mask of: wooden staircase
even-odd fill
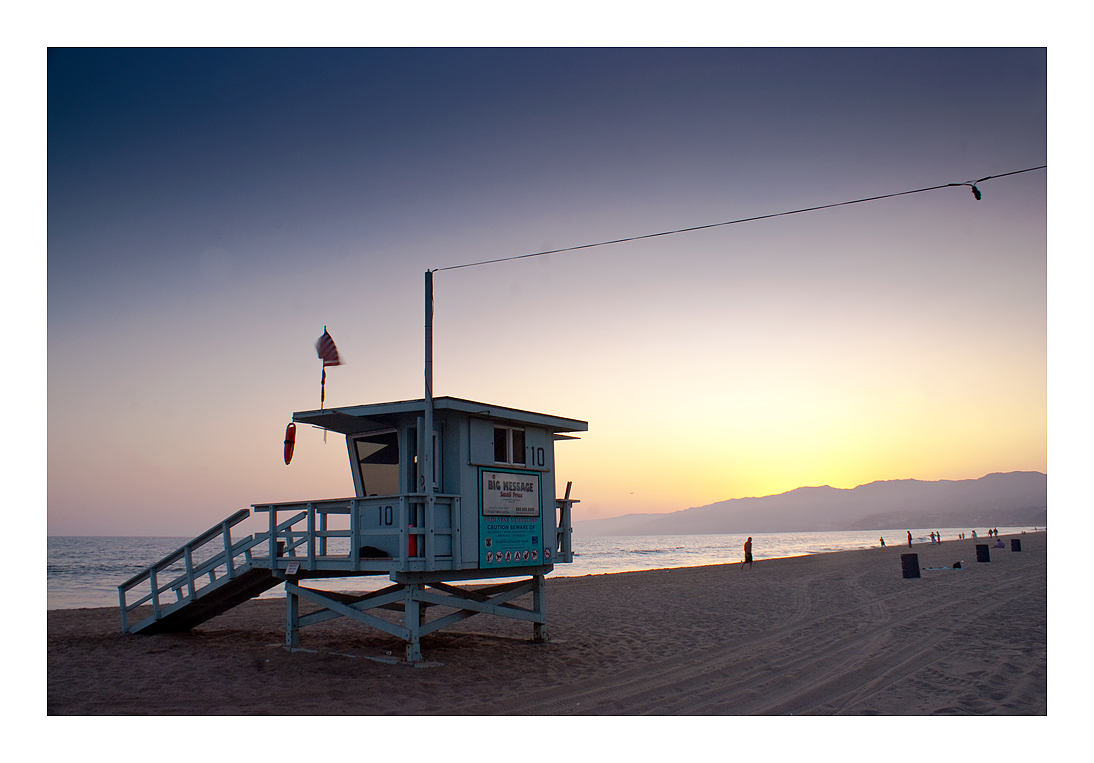
[[[250,509],[242,509],[119,586],[122,630],[127,633],[153,634],[185,631],[254,597],[282,582],[269,568],[268,564],[257,566],[251,556],[251,548],[268,538],[266,534],[257,534],[232,542],[231,528],[249,516]],[[151,604],[151,614],[132,624],[128,621],[138,608]],[[219,539],[224,547],[199,563],[194,559],[210,552],[208,546]],[[127,594],[146,591],[134,602],[127,602]],[[162,598],[171,599],[173,594],[174,601],[162,602]]]
[[[194,600],[180,602],[164,610],[159,617],[148,618],[130,628],[129,633],[153,634],[179,632],[184,632],[224,612],[257,596],[282,582],[267,569],[251,568],[230,579],[226,578],[219,580],[217,585],[203,588]]]

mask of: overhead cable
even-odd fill
[[[1037,170],[1046,169],[1047,164],[1015,171],[987,176],[974,181],[967,181],[959,183],[950,183],[911,190],[793,210],[690,227],[599,242],[557,249],[436,268],[435,271],[453,270],[535,257],[639,240],[671,235],[790,215],[920,193],[952,187],[969,186],[976,200],[982,199],[978,185],[984,181]]]

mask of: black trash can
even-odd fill
[[[976,546],[977,562],[990,562],[989,547],[987,544],[977,544]]]
[[[920,578],[921,574],[918,559],[918,554],[914,553],[901,554],[901,562],[903,578],[907,579],[912,578]]]
[[[1010,542],[1011,542],[1011,552],[1021,552],[1021,543],[1020,539],[1012,538]]]

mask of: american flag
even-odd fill
[[[325,329],[324,332],[315,345],[317,352],[319,358],[323,360],[323,367],[339,365],[342,363],[335,344],[328,332]]]

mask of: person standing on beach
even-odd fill
[[[910,549],[912,546],[912,534],[908,530],[907,535],[908,545]]]
[[[885,542],[883,537],[880,537],[880,545],[883,549],[885,546]]]
[[[741,564],[742,571],[746,562],[751,570],[753,561],[752,552],[752,537],[749,536],[744,545],[744,559]]]

